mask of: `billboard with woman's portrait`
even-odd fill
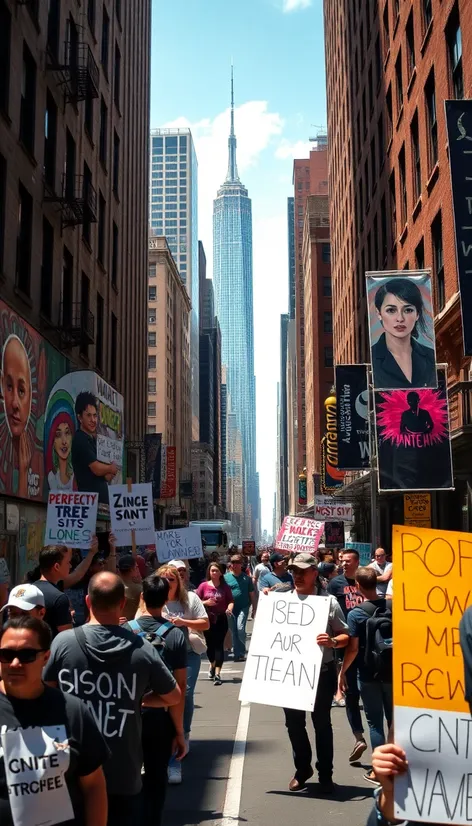
[[[437,388],[436,359],[432,297],[431,272],[423,271],[399,271],[366,274],[373,383],[375,390]]]

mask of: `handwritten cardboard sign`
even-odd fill
[[[395,561],[395,584],[393,602],[393,675],[395,716],[395,741],[405,749],[409,763],[408,774],[395,780],[395,815],[398,819],[424,822],[463,824],[470,823],[472,815],[470,772],[472,721],[464,695],[463,659],[460,646],[459,625],[463,612],[472,603],[472,534],[418,528],[410,526],[393,526],[393,557]]]
[[[166,563],[174,559],[195,559],[203,556],[201,537],[200,529],[196,526],[184,528],[160,531],[156,532],[156,550],[159,562]]]
[[[121,486],[115,485],[110,488],[109,498],[111,526],[119,547],[132,545],[132,531],[134,532],[135,542],[140,545],[155,544],[155,532],[153,506],[152,483],[132,484],[130,491],[126,485]]]
[[[322,650],[316,643],[317,634],[326,632],[329,613],[329,598],[315,596],[299,597],[296,592],[284,594],[272,592],[267,595],[260,594],[258,608],[239,697],[240,702],[253,702],[281,707],[312,711],[315,701],[322,659]]]
[[[57,491],[49,493],[45,537],[45,545],[65,545],[72,548],[90,548],[96,529],[98,502],[98,494],[94,493]]]
[[[301,517],[286,516],[283,522],[276,539],[276,550],[314,553],[318,547],[324,527],[325,523]]]
[[[122,467],[123,463],[123,439],[118,439],[105,436],[99,434],[97,437],[97,460],[108,464],[115,463],[118,467]]]

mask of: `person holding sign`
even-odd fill
[[[326,596],[318,581],[318,571],[316,559],[310,554],[301,553],[295,556],[289,567],[293,576],[295,591],[301,599],[310,595],[325,596],[330,600],[328,625],[325,633],[317,635],[316,643],[323,648],[323,657],[315,704],[311,715],[315,733],[317,761],[320,789],[324,794],[331,794],[334,790],[334,785],[332,780],[334,751],[331,718],[331,706],[337,683],[337,672],[334,654],[335,649],[345,648],[349,640],[347,629],[342,610],[334,596]],[[284,708],[287,731],[292,747],[296,772],[289,784],[289,790],[295,792],[304,788],[308,779],[313,775],[312,760],[312,751],[306,728],[306,712],[298,709]]]
[[[33,616],[20,616],[9,621],[2,631],[0,641],[0,664],[2,680],[0,684],[0,818],[1,826],[32,826],[39,823],[47,823],[51,826],[107,826],[107,800],[105,780],[102,767],[108,758],[109,752],[88,708],[77,698],[45,685],[42,680],[42,671],[50,656],[51,633],[45,622]]]

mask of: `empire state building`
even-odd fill
[[[245,536],[252,535],[257,539],[259,528],[259,487],[256,469],[256,412],[255,403],[253,289],[252,222],[252,206],[247,190],[241,182],[238,174],[236,154],[237,146],[234,121],[234,89],[232,72],[231,79],[231,121],[229,141],[229,161],[226,179],[220,188],[214,201],[213,224],[213,275],[217,312],[221,328],[222,348],[222,362],[226,367],[227,392],[236,426],[241,438],[242,469],[232,468],[230,456],[227,465],[227,477],[230,484],[232,472],[242,474],[243,496],[242,532]]]

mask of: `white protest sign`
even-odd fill
[[[204,556],[203,554],[200,529],[196,526],[177,529],[172,529],[156,532],[156,551],[159,562],[166,563],[174,559],[192,559]]]
[[[327,632],[330,598],[314,596],[299,597],[296,592],[284,594],[272,592],[267,595],[260,593],[256,617],[239,697],[240,702],[252,702],[307,711],[313,711],[322,660],[322,650],[316,643],[317,635]]]
[[[98,502],[98,493],[72,492],[49,492],[45,538],[45,545],[63,545],[74,548],[90,548],[96,529]]]
[[[65,726],[54,726],[19,728],[4,731],[1,737],[7,787],[13,822],[17,826],[40,826],[44,824],[54,825],[74,820],[74,813],[65,778],[70,762],[70,749]]]
[[[275,546],[277,550],[314,553],[317,549],[324,529],[324,523],[310,519],[300,517],[286,516],[277,536]]]
[[[152,487],[151,483],[132,484],[130,491],[126,485],[120,486],[116,485],[109,487],[109,500],[111,527],[116,538],[118,547],[133,545],[131,532],[134,531],[135,543],[141,545],[155,545],[155,534]]]
[[[97,434],[97,460],[108,464],[115,463],[118,467],[122,467],[123,461],[123,440]]]
[[[345,503],[341,502],[334,497],[322,496],[317,495],[315,500],[314,513],[314,518],[316,519],[329,521],[333,520],[352,521],[353,517],[353,509],[351,503]]]

